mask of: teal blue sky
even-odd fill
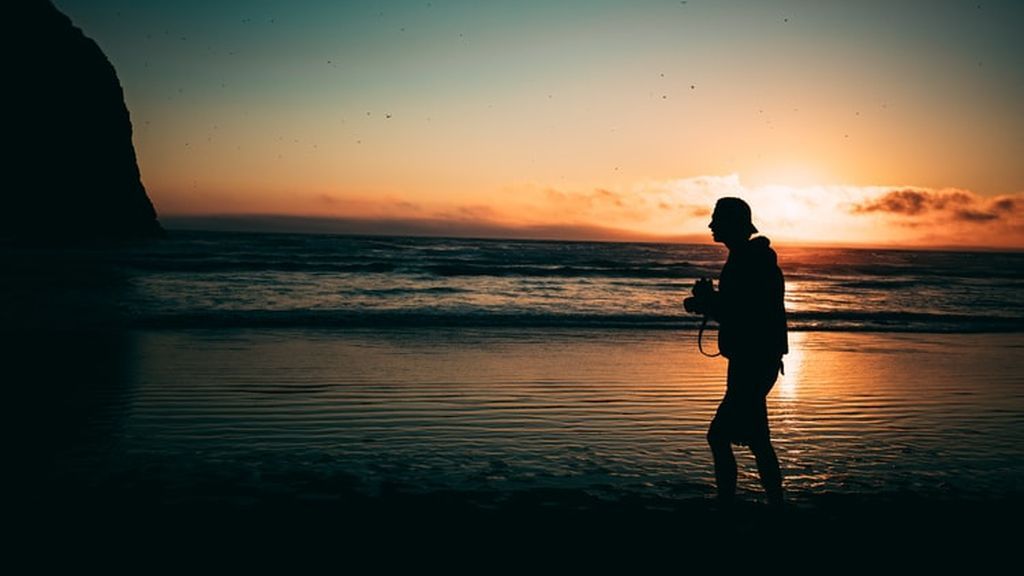
[[[242,212],[338,213],[335,198],[358,213],[376,198],[419,205],[441,202],[500,210],[511,188],[621,189],[652,181],[734,174],[749,185],[915,186],[930,189],[960,188],[987,197],[1024,192],[1024,25],[1023,2],[903,1],[520,1],[514,2],[418,1],[414,2],[58,0],[54,3],[101,45],[118,70],[136,126],[136,143],[148,189],[165,211],[185,213]]]

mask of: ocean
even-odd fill
[[[716,277],[727,254],[722,246],[583,242],[279,235],[179,232],[170,239],[120,256],[118,266],[131,278],[131,298],[122,303],[133,325],[152,327],[281,327],[338,329],[357,326],[383,328],[439,326],[686,329],[695,327],[700,320],[684,312],[680,304],[697,278]],[[786,305],[793,330],[917,332],[924,333],[1018,332],[1024,329],[1024,253],[959,252],[782,247],[777,249],[787,282]]]
[[[727,253],[720,246],[657,244],[191,232],[172,232],[167,240],[115,250],[11,251],[2,312],[11,388],[39,392],[21,403],[23,433],[37,454],[47,454],[46,481],[62,503],[119,500],[165,504],[299,502],[308,505],[438,494],[487,509],[521,501],[578,507],[639,501],[656,509],[709,499],[713,494],[712,464],[704,433],[724,390],[725,360],[701,356],[697,349],[698,320],[680,306],[696,278],[717,276]],[[986,502],[1022,496],[1024,486],[1024,253],[781,247],[777,249],[786,280],[791,354],[768,402],[772,431],[790,501],[812,507],[824,497],[901,498]],[[742,498],[755,502],[761,495],[752,457],[738,449]],[[705,333],[705,348],[715,350],[714,328]]]

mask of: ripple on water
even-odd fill
[[[394,481],[430,487],[605,486],[644,491],[649,483],[709,487],[713,480],[704,434],[723,391],[725,362],[699,357],[691,333],[631,333],[620,341],[613,332],[583,337],[551,330],[515,336],[504,331],[391,336],[364,332],[327,337],[294,331],[225,332],[222,338],[171,331],[139,333],[132,386],[109,399],[109,412],[91,424],[111,435],[103,446],[114,444],[120,467],[143,457],[245,468],[285,462],[327,473],[339,470],[373,481]],[[881,334],[795,333],[794,354],[769,400],[773,435],[790,491],[962,490],[998,493],[1020,490],[1024,482],[1024,401],[1019,335],[890,336]],[[745,490],[758,490],[753,461],[740,449],[741,482]],[[104,459],[83,444],[82,458]]]

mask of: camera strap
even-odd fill
[[[702,321],[698,334],[698,348],[701,353],[702,354],[707,357],[716,357],[721,355],[721,351],[714,354],[709,354],[703,350],[702,344],[702,340],[703,334],[709,320],[708,315],[704,315]]]

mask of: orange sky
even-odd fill
[[[706,237],[707,212],[717,197],[736,194],[749,200],[761,231],[779,241],[934,246],[1024,247],[1024,59],[1024,42],[1018,31],[1024,9],[1012,2],[807,3],[803,2],[521,2],[513,6],[458,2],[389,2],[377,6],[330,2],[178,3],[60,0],[56,3],[105,49],[119,71],[135,126],[135,139],[143,179],[159,213],[173,227],[175,215],[270,214],[376,220],[387,234],[386,220],[442,221],[454,233],[476,226],[613,229],[615,238]]]

